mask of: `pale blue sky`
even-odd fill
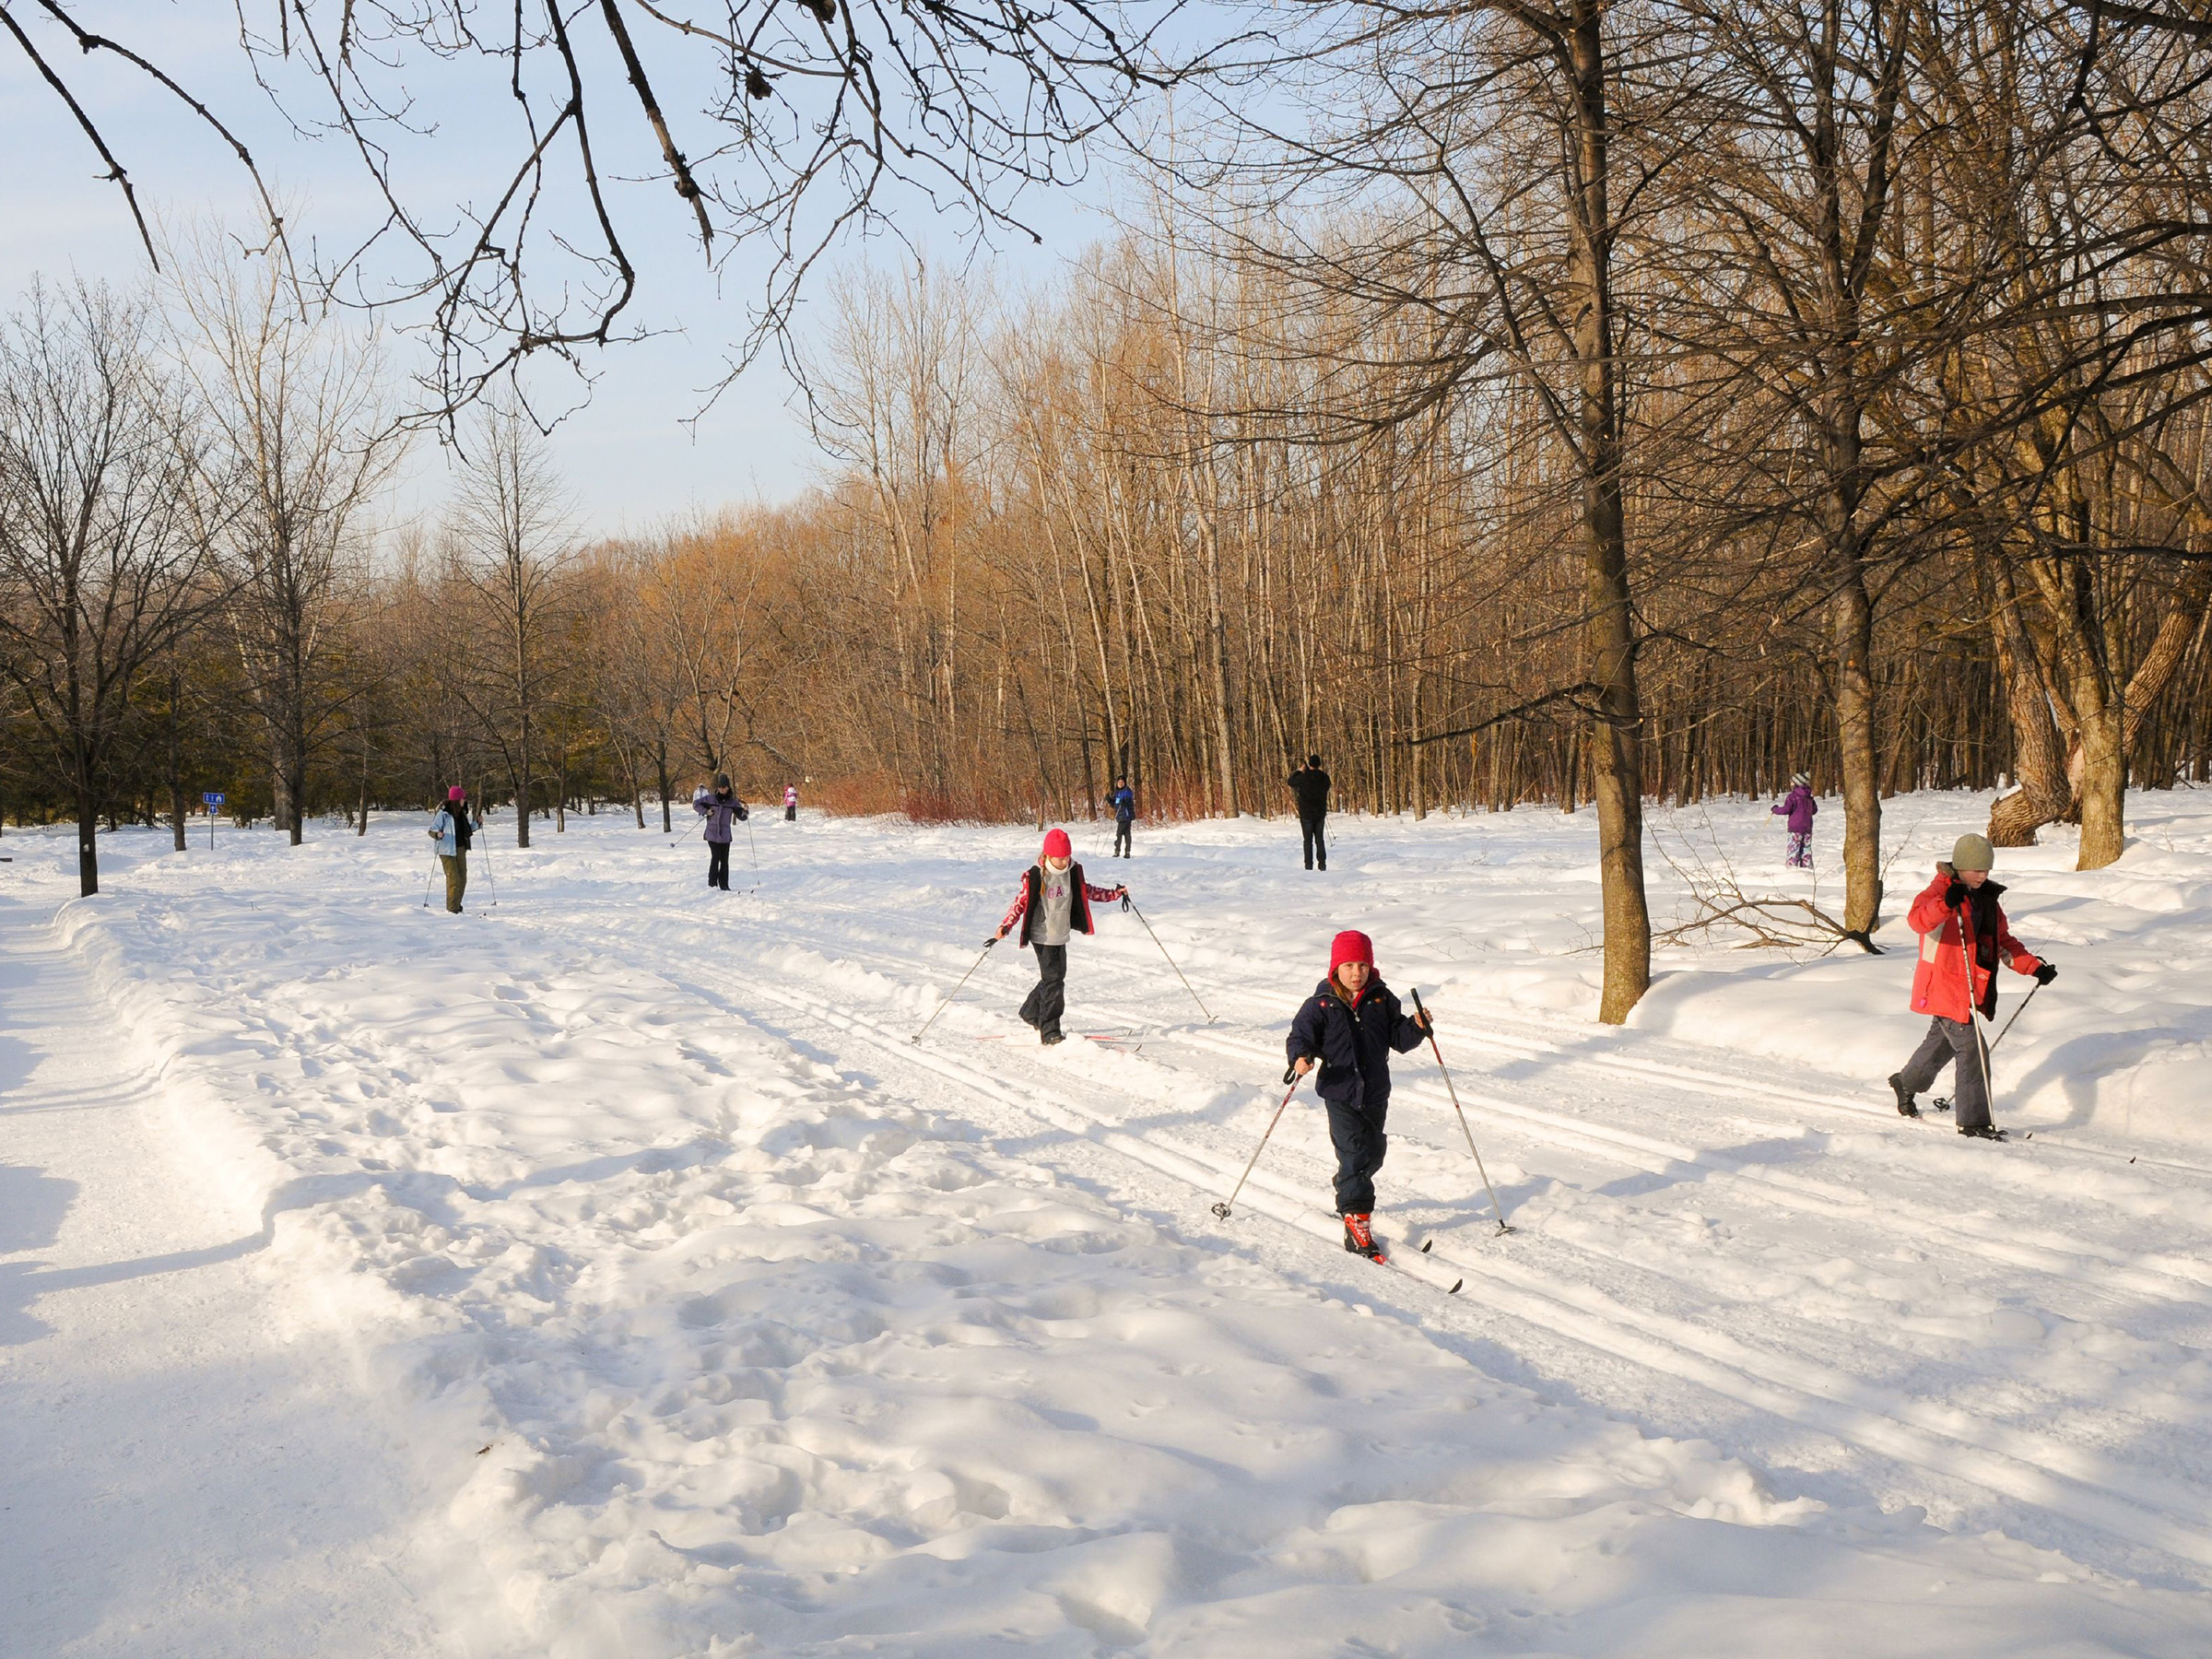
[[[771,359],[753,369],[692,430],[684,424],[744,324],[759,281],[749,269],[708,272],[688,214],[664,182],[621,192],[614,210],[642,278],[635,315],[663,336],[604,352],[594,366],[600,377],[588,403],[559,428],[555,444],[593,532],[641,528],[685,510],[790,497],[817,477],[818,460],[782,371]],[[10,306],[37,273],[136,281],[147,262],[119,192],[98,180],[99,158],[10,40],[0,43],[0,287]],[[366,177],[339,141],[297,136],[246,76],[228,6],[141,4],[113,8],[146,19],[131,41],[154,41],[154,55],[240,133],[282,194],[304,204],[303,229],[331,243],[373,220]],[[132,173],[147,213],[176,221],[211,215],[250,224],[253,199],[243,171],[214,135],[124,65],[68,50],[52,53]],[[1070,194],[1024,201],[1025,214],[1046,237],[1042,249],[1003,235],[980,256],[1005,287],[1045,277],[1108,228],[1095,207],[1103,180]],[[432,171],[485,153],[502,109],[459,84],[420,88],[440,132],[414,153],[418,201],[451,201],[458,191],[491,182],[457,173],[441,187]],[[616,170],[642,173],[658,162],[627,112],[609,107],[595,135]],[[900,205],[906,232],[946,254],[965,253],[966,225],[910,200]],[[431,444],[419,445],[398,499],[401,511],[428,512],[443,489],[443,458]],[[713,129],[665,85],[661,91],[680,141],[695,153],[707,147]],[[894,243],[850,249],[845,259],[900,257]],[[22,20],[47,48],[54,39],[22,7]],[[112,14],[100,25],[121,34],[124,19]]]

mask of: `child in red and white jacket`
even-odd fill
[[[1900,1115],[1920,1116],[1914,1097],[1931,1087],[1946,1064],[1955,1064],[1955,1121],[1961,1135],[2001,1141],[2006,1135],[1992,1124],[1987,1086],[1987,1053],[1974,1018],[1994,1016],[1998,961],[2046,985],[2056,977],[2057,968],[2030,952],[2012,935],[1998,897],[2006,889],[1989,878],[1994,850],[1985,836],[1970,833],[1958,839],[1950,862],[1938,864],[1936,877],[1912,905],[1907,921],[1922,940],[1911,1000],[1912,1010],[1932,1016],[1929,1031],[1903,1069],[1888,1078]]]
[[[1039,1031],[1041,1042],[1049,1046],[1065,1041],[1060,1026],[1065,1008],[1067,943],[1075,933],[1095,933],[1091,903],[1108,902],[1127,897],[1126,886],[1105,888],[1086,882],[1081,866],[1072,861],[1072,844],[1065,830],[1055,828],[1045,834],[1040,861],[1026,871],[1013,904],[984,948],[988,949],[1019,924],[1019,944],[1035,951],[1040,977],[1020,1009],[1021,1018]]]

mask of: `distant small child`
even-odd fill
[[[1332,944],[1329,973],[1294,1018],[1286,1046],[1291,1067],[1300,1077],[1319,1061],[1316,1090],[1327,1108],[1332,1141],[1338,1156],[1334,1198],[1346,1228],[1345,1249],[1382,1262],[1386,1254],[1370,1227],[1375,1201],[1373,1177],[1383,1162],[1386,1147],[1384,1126],[1391,1087],[1389,1053],[1409,1052],[1422,1041],[1430,1027],[1426,1014],[1409,1018],[1374,970],[1371,940],[1361,931],[1338,932]]]
[[[789,822],[797,822],[798,793],[794,784],[787,784],[784,794],[784,821]]]
[[[1113,788],[1107,799],[1114,813],[1115,830],[1112,855],[1131,857],[1132,827],[1135,810],[1135,798],[1124,777],[1116,776]]]
[[[1810,788],[1808,776],[1801,771],[1793,775],[1791,790],[1783,800],[1771,808],[1772,815],[1785,816],[1788,833],[1788,866],[1812,869],[1811,839],[1813,821],[1818,808]]]
[[[1095,933],[1090,905],[1127,897],[1126,886],[1106,888],[1088,884],[1072,856],[1072,842],[1065,830],[1054,827],[1044,837],[1040,861],[1026,871],[1014,903],[984,947],[987,951],[1019,923],[1019,944],[1035,951],[1040,978],[1019,1009],[1021,1018],[1038,1030],[1041,1044],[1055,1045],[1065,1040],[1060,1027],[1065,1009],[1068,941],[1075,933]]]

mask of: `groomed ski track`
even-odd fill
[[[1230,1187],[1273,1104],[1282,1006],[1191,971],[1219,1025],[1144,1018],[1128,1001],[1167,1007],[1149,939],[1086,941],[1073,970],[1071,1030],[1107,1021],[1147,1028],[1142,1055],[999,1044],[963,1058],[964,1041],[1021,1029],[1002,1010],[1016,975],[1000,960],[917,1048],[910,1037],[965,964],[948,945],[928,952],[854,908],[830,933],[818,921],[836,905],[779,903],[771,892],[700,912],[674,907],[571,906],[568,920],[508,910],[496,920],[613,957],[826,1063],[1099,1188],[1194,1241],[1210,1240],[1414,1325],[1489,1368],[1595,1403],[1657,1432],[1703,1437],[1808,1490],[1925,1506],[1947,1526],[2002,1529],[2105,1569],[2172,1583],[2212,1580],[2212,1538],[2200,1499],[2212,1457],[2196,1426],[2043,1385],[2007,1393],[2005,1422],[1983,1414],[1967,1378],[1955,1394],[1876,1301],[1810,1322],[1755,1294],[1716,1295],[1706,1279],[1728,1248],[1716,1230],[1776,1233],[1807,1214],[1865,1231],[1853,1259],[1957,1278],[1961,1299],[2011,1301],[2030,1274],[2033,1306],[2120,1340],[2200,1343],[2211,1298],[2197,1229],[2173,1227],[2172,1248],[2132,1256],[2080,1236],[2047,1212],[2018,1227],[1943,1207],[1993,1182],[2002,1202],[2008,1158],[2073,1160],[2093,1176],[2124,1157],[2037,1142],[2003,1149],[1965,1146],[1807,1079],[1777,1108],[1777,1084],[1632,1054],[1574,1054],[1578,1077],[1594,1067],[1641,1093],[1566,1102],[1512,1068],[1559,1045],[1486,1027],[1465,1010],[1440,1009],[1463,1098],[1509,1207],[1540,1201],[1537,1219],[1500,1241],[1425,1055],[1401,1061],[1386,1195],[1395,1273],[1343,1253],[1312,1134],[1278,1133],[1226,1227],[1206,1212]],[[2128,1177],[2202,1195],[2195,1169],[2146,1159]],[[1627,1204],[1641,1213],[1633,1235],[1583,1223],[1584,1210]],[[1700,1144],[1688,1128],[1722,1116],[1713,1096],[1725,1095],[1732,1145]],[[1846,1182],[1871,1159],[1891,1194],[1877,1202]],[[1798,1158],[1838,1161],[1841,1181],[1767,1165]],[[1810,1112],[1856,1120],[1839,1138],[1806,1127]],[[872,1005],[853,994],[860,972],[888,981]],[[1630,1114],[1665,1134],[1607,1121]]]

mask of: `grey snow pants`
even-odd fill
[[[1925,1037],[1900,1074],[1908,1090],[1916,1096],[1929,1089],[1947,1064],[1955,1064],[1954,1093],[1955,1123],[1960,1129],[1985,1126],[1992,1121],[1983,1067],[1985,1059],[1974,1024],[1935,1016]]]

